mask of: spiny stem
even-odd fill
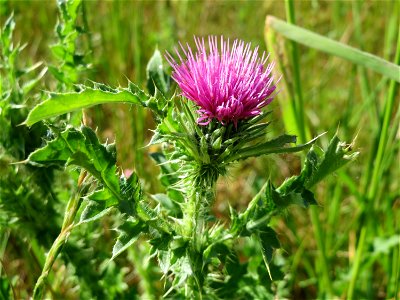
[[[202,263],[199,264],[199,257],[202,257],[204,229],[207,227],[204,224],[205,215],[208,211],[208,207],[213,203],[216,191],[216,183],[218,176],[210,176],[210,174],[205,174],[201,180],[197,180],[193,177],[193,184],[187,194],[188,194],[187,200],[183,214],[183,235],[189,239],[189,246],[187,249],[187,253],[194,277],[188,280],[188,285],[192,285],[190,289],[193,291],[198,290],[200,299],[202,299],[202,286],[204,281],[198,276],[205,276],[202,271]]]

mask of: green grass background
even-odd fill
[[[285,21],[288,7],[281,1],[85,1],[86,20],[89,32],[78,41],[78,49],[90,49],[91,69],[81,77],[81,83],[88,79],[113,85],[125,85],[126,77],[142,86],[146,83],[146,64],[156,47],[161,51],[172,51],[179,41],[193,43],[193,36],[223,35],[232,39],[241,38],[266,51],[275,50],[275,56],[270,59],[281,63],[286,75],[279,84],[281,92],[269,107],[273,110],[270,137],[284,132],[295,133],[290,120],[283,121],[282,116],[301,90],[304,114],[304,125],[312,136],[328,131],[320,143],[325,146],[337,130],[341,139],[351,142],[354,138],[353,148],[361,153],[358,159],[326,180],[316,191],[319,206],[311,212],[295,208],[283,218],[273,221],[284,250],[275,256],[287,273],[287,289],[291,298],[322,298],[329,293],[341,298],[368,299],[399,297],[400,241],[399,222],[400,218],[399,113],[399,92],[397,83],[391,95],[389,80],[383,76],[344,60],[301,45],[297,46],[298,55],[291,56],[291,43],[277,32],[275,45],[266,45],[264,33],[265,17],[270,14]],[[398,44],[400,4],[395,1],[314,1],[293,1],[297,25],[393,62]],[[89,110],[89,117],[92,127],[97,127],[103,139],[117,140],[119,166],[125,169],[135,169],[146,184],[146,191],[155,192],[160,189],[155,175],[158,171],[147,155],[148,149],[143,147],[149,140],[154,125],[145,111],[125,105],[112,106],[107,105]],[[285,177],[299,173],[301,158],[295,154],[247,161],[234,167],[230,176],[219,181],[219,194],[213,211],[222,219],[227,215],[228,203],[242,210],[268,176],[278,185]],[[57,7],[54,1],[10,1],[1,3],[1,24],[13,10],[17,25],[14,40],[28,43],[24,53],[24,60],[52,62],[49,46],[55,40],[53,31],[57,18]],[[39,273],[29,274],[26,264],[32,258],[16,255],[5,264],[13,277],[23,270],[26,284],[18,284],[19,288],[29,293],[29,284]],[[41,88],[51,90],[57,86],[52,77],[46,75]],[[120,266],[132,265],[135,258],[131,254],[117,261]],[[388,103],[392,103],[388,125],[383,122]],[[138,286],[138,279],[125,279],[129,287]],[[55,278],[62,273],[63,265],[55,265]],[[387,141],[379,142],[385,127],[388,133]],[[66,290],[63,297],[73,298],[74,292]],[[5,251],[19,248],[8,244]],[[296,68],[299,73],[299,83],[295,80]],[[103,221],[102,226],[107,235],[107,225]],[[379,155],[379,143],[385,145]],[[54,286],[64,286],[55,281]],[[31,241],[24,241],[31,248]]]

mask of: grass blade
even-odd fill
[[[302,28],[298,26],[287,23],[286,22],[272,16],[267,16],[266,25],[266,31],[272,29],[278,32],[287,38],[296,42],[332,55],[337,56],[379,73],[395,81],[400,82],[400,67],[390,62],[371,54],[349,46]]]

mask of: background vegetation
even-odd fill
[[[77,177],[72,171],[38,169],[8,164],[25,159],[30,152],[41,145],[46,130],[39,125],[29,130],[15,126],[24,120],[28,108],[44,98],[42,90],[63,91],[75,89],[73,84],[90,80],[115,85],[125,85],[126,78],[144,87],[146,83],[146,65],[156,47],[162,52],[169,51],[180,41],[192,43],[194,35],[205,36],[211,34],[243,39],[274,53],[271,59],[280,63],[276,73],[285,74],[279,85],[282,90],[270,107],[273,111],[271,136],[283,133],[301,134],[290,117],[282,118],[294,102],[303,103],[303,134],[312,136],[328,131],[320,143],[325,145],[337,130],[343,140],[354,141],[353,147],[362,153],[357,160],[326,180],[315,192],[320,205],[308,213],[300,208],[292,208],[284,219],[276,219],[274,225],[284,250],[276,253],[274,260],[287,275],[273,286],[278,297],[299,298],[314,298],[329,295],[345,298],[399,298],[400,241],[399,124],[400,117],[398,85],[382,75],[345,60],[302,45],[296,46],[274,29],[273,44],[266,44],[264,28],[266,15],[286,19],[312,31],[399,64],[399,3],[395,1],[336,1],[324,2],[315,0],[294,2],[272,1],[86,1],[76,7],[76,17],[71,11],[66,13],[54,1],[3,1],[0,5],[1,25],[14,12],[16,26],[12,39],[14,45],[28,43],[14,63],[6,52],[6,41],[2,41],[2,79],[3,93],[9,83],[19,93],[11,94],[13,106],[7,107],[9,123],[1,123],[0,172],[0,297],[28,298],[44,264],[44,257],[61,226],[64,208]],[[154,264],[139,256],[146,244],[136,244],[112,263],[107,264],[116,235],[113,229],[119,221],[118,216],[109,216],[73,232],[49,279],[51,296],[56,299],[132,297],[159,295],[160,287],[157,281],[160,275]],[[142,180],[146,192],[157,193],[162,189],[157,179],[158,169],[148,156],[152,149],[143,148],[149,141],[152,119],[143,110],[125,105],[106,105],[89,110],[86,123],[97,129],[103,140],[116,140],[118,151],[118,164],[126,171],[135,170]],[[248,161],[236,166],[229,177],[220,180],[218,198],[214,207],[215,214],[222,219],[226,217],[229,204],[242,210],[269,176],[278,185],[285,177],[299,173],[301,158],[295,154]],[[35,70],[25,69],[40,61],[44,63]],[[25,88],[34,78],[38,78],[31,89]]]

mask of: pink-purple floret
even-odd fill
[[[208,39],[208,51],[205,44],[204,38],[194,38],[198,52],[193,53],[188,44],[186,49],[180,44],[184,56],[182,57],[179,50],[174,48],[179,59],[179,64],[168,52],[166,57],[173,69],[172,77],[177,83],[182,91],[183,96],[195,102],[200,108],[197,112],[201,115],[196,122],[200,125],[208,125],[214,118],[224,125],[232,122],[237,126],[238,120],[250,118],[260,114],[262,108],[270,103],[274,99],[271,95],[277,87],[273,84],[273,77],[271,73],[274,63],[266,64],[268,57],[263,53],[261,59],[258,55],[258,46],[252,51],[250,43],[246,44],[240,40],[236,40],[230,46],[229,39],[225,41],[222,36],[218,44],[218,38],[211,35]]]

